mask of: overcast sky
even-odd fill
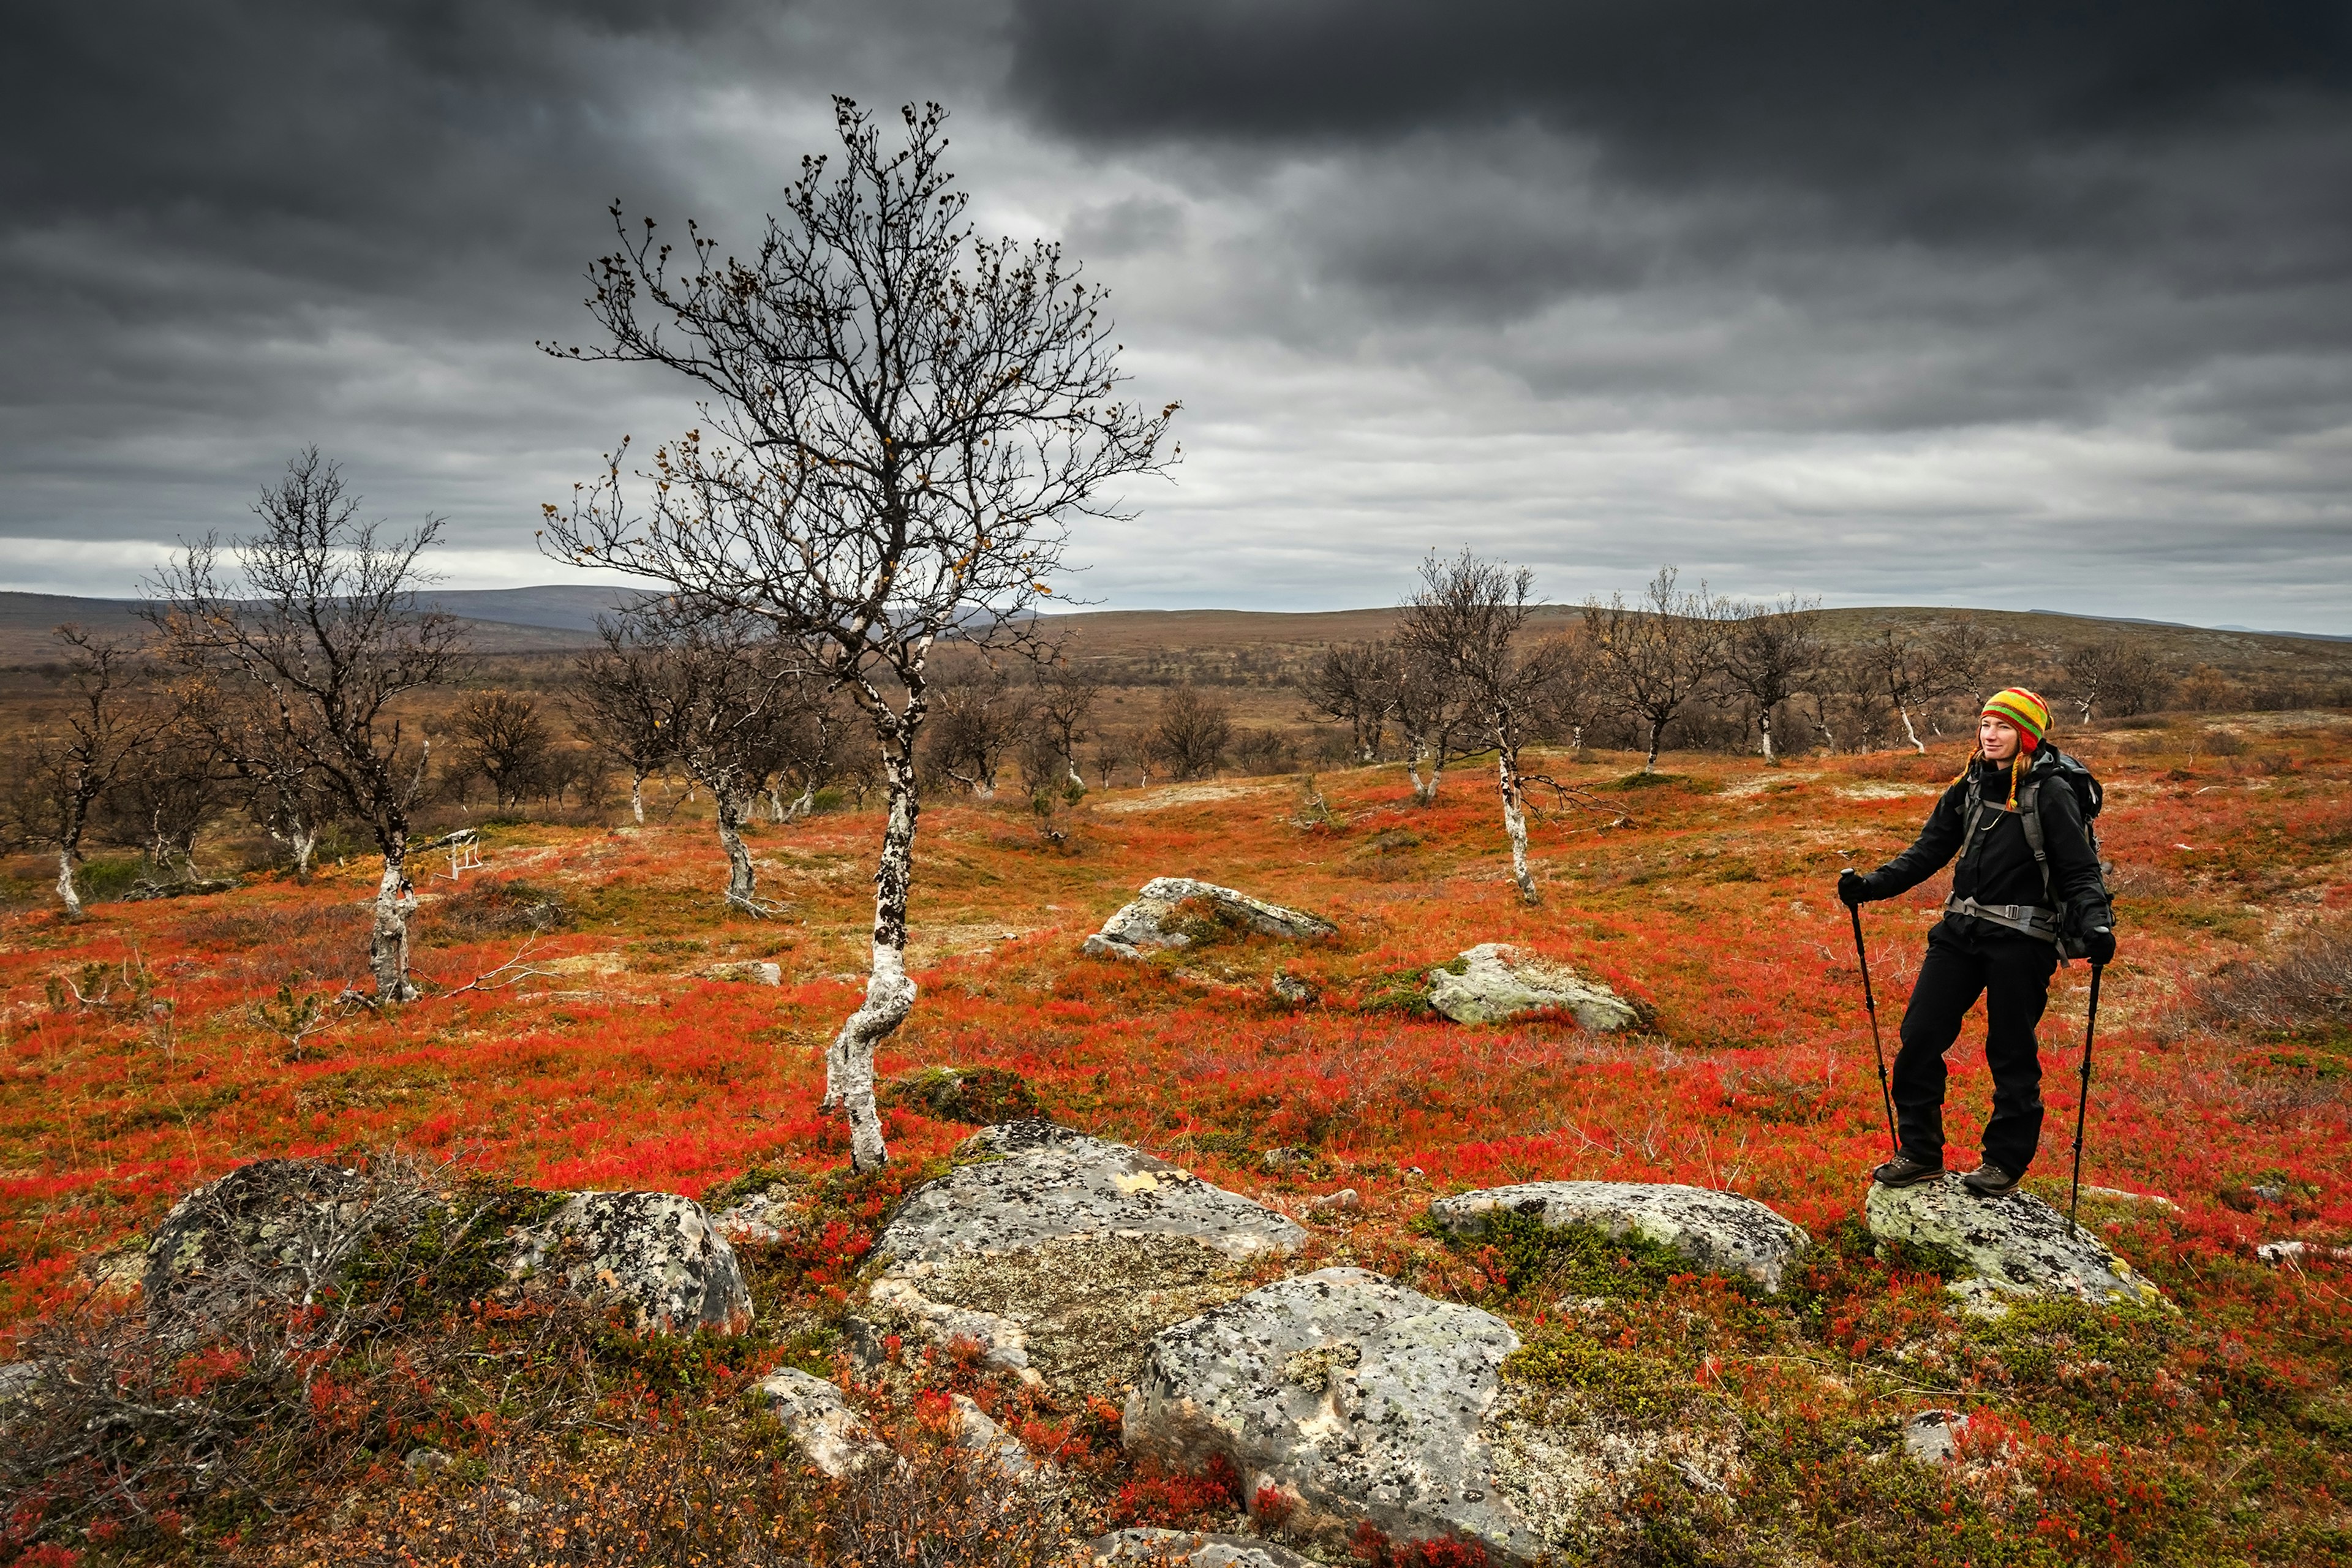
[[[2352,6],[2340,4],[1675,0],[1332,4],[1312,0],[552,1],[125,3],[13,7],[0,86],[0,586],[124,594],[175,538],[240,524],[251,497],[298,447],[318,443],[394,521],[448,514],[452,586],[566,580],[531,550],[539,503],[562,498],[624,432],[649,444],[693,422],[688,390],[656,371],[548,361],[534,339],[588,340],[583,272],[611,239],[607,204],[746,241],[800,163],[832,139],[828,95],[949,105],[955,167],[983,229],[1059,237],[1108,287],[1140,395],[1182,400],[1183,466],[1129,492],[1140,521],[1078,531],[1079,592],[1107,605],[1331,608],[1394,602],[1424,549],[1465,544],[1533,566],[1549,599],[1636,587],[1663,561],[1739,595],[2048,608],[2352,633]]]

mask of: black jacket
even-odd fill
[[[2074,793],[2045,762],[2041,753],[2032,769],[2041,775],[2035,797],[2051,871],[2048,892],[2017,813],[2006,807],[2010,786],[2009,767],[1978,759],[1970,765],[1981,783],[1977,842],[1955,873],[1953,894],[1986,904],[2017,904],[2047,907],[2053,893],[2066,931],[2080,933],[2114,923],[2112,911]],[[1943,793],[1915,844],[1864,879],[1866,899],[1894,899],[1933,876],[1960,851],[1970,828],[1963,820],[1969,777],[1966,773]],[[1965,917],[1950,917],[1972,929],[1969,934],[1984,936],[2014,934]]]

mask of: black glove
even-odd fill
[[[2103,966],[2113,962],[2116,952],[2116,942],[2112,929],[2102,927],[2087,932],[2081,938],[2085,955],[2093,964]]]
[[[1871,899],[1867,879],[1849,867],[1842,871],[1837,883],[1837,894],[1841,901],[1850,908],[1855,908]]]

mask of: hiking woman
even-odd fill
[[[2023,688],[2010,688],[1990,697],[1980,712],[1978,752],[1939,798],[1916,844],[1874,873],[1842,872],[1837,894],[1849,906],[1900,896],[1959,856],[1944,919],[1934,927],[1902,1024],[1892,1083],[1900,1152],[1873,1173],[1876,1182],[1899,1188],[1938,1176],[1944,1169],[1942,1109],[1947,1081],[1946,1056],[1979,994],[1986,996],[1986,1057],[1993,1079],[1992,1115],[1984,1129],[1982,1163],[1960,1180],[1980,1197],[1999,1197],[2015,1189],[2037,1151],[2043,1114],[2036,1031],[2062,948],[2103,965],[2115,956],[2112,910],[2080,799],[2059,773],[2063,757],[2044,742],[2051,717],[2042,699]]]

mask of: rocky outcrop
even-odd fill
[[[1948,1176],[1901,1189],[1871,1184],[1865,1201],[1866,1221],[1874,1238],[1920,1249],[1950,1264],[1959,1274],[1948,1288],[1975,1315],[2000,1317],[2015,1300],[2042,1296],[2068,1297],[2101,1305],[2165,1305],[2165,1297],[2086,1228],[2077,1231],[2063,1215],[2022,1190],[1991,1201],[1971,1195],[1956,1177]]]
[[[547,1220],[514,1234],[506,1272],[529,1289],[548,1279],[559,1279],[568,1294],[625,1309],[638,1332],[739,1331],[751,1321],[752,1308],[746,1283],[731,1247],[709,1221],[699,1205],[677,1194],[647,1192],[574,1193]]]
[[[1580,1181],[1536,1183],[1475,1191],[1437,1200],[1430,1208],[1433,1220],[1457,1236],[1475,1236],[1502,1213],[1534,1217],[1549,1227],[1590,1226],[1617,1237],[1636,1236],[1677,1251],[1701,1268],[1727,1276],[1746,1278],[1771,1291],[1780,1290],[1785,1272],[1811,1243],[1805,1231],[1760,1203],[1736,1194],[1683,1185]]]
[[[150,1319],[160,1325],[223,1320],[266,1303],[304,1304],[333,1287],[380,1217],[367,1179],[360,1172],[310,1160],[261,1160],[238,1168],[182,1197],[157,1228],[148,1247],[142,1284]]]
[[[1308,940],[1336,934],[1336,926],[1318,917],[1265,901],[1237,890],[1187,878],[1158,878],[1144,885],[1136,900],[1114,913],[1099,931],[1087,939],[1082,951],[1095,956],[1143,959],[1151,950],[1182,948],[1236,931],[1294,940]]]
[[[1112,1532],[1086,1542],[1082,1561],[1091,1568],[1317,1568],[1312,1560],[1266,1541],[1251,1537],[1139,1527]]]
[[[1641,1009],[1603,984],[1581,978],[1570,967],[1502,943],[1484,943],[1465,951],[1452,963],[1429,972],[1427,998],[1432,1008],[1455,1022],[1469,1025],[1502,1023],[1544,1012],[1566,1012],[1583,1028],[1606,1032],[1635,1027],[1643,1022]]]
[[[1514,1557],[1531,1557],[1540,1545],[1500,1497],[1487,1426],[1501,1394],[1500,1368],[1520,1342],[1507,1324],[1475,1308],[1433,1300],[1361,1269],[1340,1267],[1280,1281],[1159,1334],[1124,1412],[1123,1436],[1129,1450],[1195,1470],[1222,1455],[1240,1474],[1244,1499],[1278,1498],[1294,1531],[1341,1542],[1363,1521],[1396,1539],[1468,1535]]]
[[[803,1207],[802,1196],[786,1183],[776,1181],[756,1190],[740,1192],[709,1220],[712,1228],[733,1247],[772,1245],[782,1240],[787,1227],[796,1220]]]
[[[887,1335],[945,1346],[964,1341],[982,1361],[1068,1396],[1120,1393],[1139,1369],[1145,1342],[1160,1328],[1243,1293],[1255,1262],[1297,1249],[1306,1234],[1294,1221],[1140,1151],[1041,1121],[986,1129],[962,1147],[969,1163],[908,1195],[877,1237],[874,1257],[882,1264],[851,1333],[870,1356]]]
[[[856,1472],[887,1451],[864,1416],[850,1407],[838,1386],[798,1370],[784,1369],[756,1384],[754,1392],[782,1427],[802,1458],[829,1479],[841,1479]]]
[[[1510,1326],[1475,1308],[1431,1299],[1360,1268],[1336,1268],[1279,1281],[1160,1333],[1122,1416],[1129,1450],[1196,1471],[1219,1457],[1234,1467],[1252,1513],[1278,1516],[1288,1534],[1340,1552],[1366,1524],[1395,1541],[1473,1540],[1505,1563],[1532,1563],[1571,1548],[1595,1510],[1617,1508],[1663,1464],[1696,1489],[1721,1492],[1737,1464],[1737,1424],[1715,1413],[1686,1378],[1572,1334],[1523,1347]]]

